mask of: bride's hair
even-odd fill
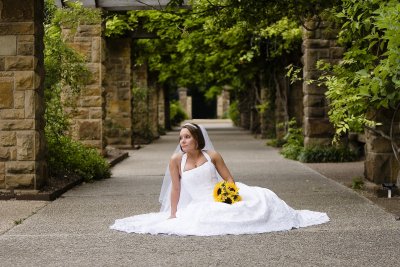
[[[197,143],[197,148],[198,150],[202,150],[205,146],[205,140],[201,129],[198,124],[192,123],[185,123],[181,128],[181,129],[186,128],[191,134],[196,141]]]

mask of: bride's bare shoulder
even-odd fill
[[[171,163],[178,164],[181,162],[183,154],[181,153],[175,153],[171,156],[170,161]]]
[[[214,160],[220,158],[221,156],[217,151],[213,150],[207,150],[206,152],[210,157],[213,161]]]

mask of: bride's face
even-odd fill
[[[180,131],[180,145],[181,147],[183,152],[187,152],[192,150],[196,150],[197,146],[197,143],[195,139],[192,135],[188,129],[184,128]]]

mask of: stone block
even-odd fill
[[[22,34],[20,35],[29,34],[34,34],[34,23],[32,22],[21,22],[17,23],[0,23],[0,35],[15,35]]]
[[[319,95],[324,95],[327,90],[328,89],[324,86],[320,86],[316,83],[311,83],[311,84],[305,81],[303,83],[303,92],[304,94]]]
[[[323,138],[309,137],[305,137],[304,140],[304,145],[305,147],[322,146],[328,146],[332,144],[332,138]]]
[[[34,57],[32,56],[15,56],[13,57],[6,57],[5,60],[5,70],[14,70],[18,71],[27,70],[33,70],[34,66]]]
[[[13,56],[17,54],[17,37],[14,35],[3,35],[5,36],[0,36],[0,55],[3,56]]]
[[[77,42],[73,43],[68,43],[68,47],[69,46],[77,52],[83,56],[84,56],[87,61],[90,61],[91,57],[91,43],[85,42]]]
[[[5,179],[6,181],[6,188],[12,187],[15,188],[34,188],[34,181],[35,175],[31,174],[18,174],[16,175],[6,175]]]
[[[21,56],[33,56],[34,54],[34,43],[18,43],[18,47],[17,54]]]
[[[77,109],[73,109],[72,114],[72,115],[74,118],[75,119],[88,119],[89,117],[90,110],[87,108],[75,108]]]
[[[330,138],[332,135],[333,137],[334,129],[332,125],[329,121],[328,119],[320,118],[309,118],[305,117],[303,123],[304,131],[304,135],[308,137],[317,137]]]
[[[386,182],[396,182],[397,174],[398,170],[399,170],[397,162],[394,158],[393,153],[367,153],[366,158],[364,162],[365,175],[367,179],[373,182],[378,184]]]
[[[8,132],[9,131],[4,131],[0,132],[0,142],[1,146],[5,147],[10,146],[15,146],[16,144],[16,133],[12,131]]]
[[[14,161],[18,160],[17,159],[17,148],[16,146],[14,147],[10,147],[9,150],[9,160]]]
[[[6,162],[5,166],[7,175],[8,174],[34,174],[35,168],[35,162],[33,161],[23,162],[25,161],[9,161],[11,162]]]
[[[0,55],[0,71],[4,71],[5,69],[5,57],[1,57]]]
[[[326,108],[324,107],[304,107],[304,115],[307,117],[319,117],[319,118],[327,116],[326,115]]]
[[[5,162],[0,162],[0,174],[3,174],[4,176],[5,172]],[[4,180],[4,177],[3,178]]]
[[[0,147],[0,161],[6,161],[10,159],[10,152],[9,148],[5,147]]]
[[[15,91],[14,94],[14,108],[20,109],[24,109],[25,101],[25,92],[23,91]]]
[[[80,103],[81,107],[101,107],[102,105],[102,97],[100,96],[83,96],[85,97],[81,97]]]
[[[18,132],[17,135],[17,159],[22,161],[31,160],[35,160],[35,136],[34,132]]]
[[[34,16],[34,1],[18,0],[14,0],[12,1],[2,1],[0,12],[0,22],[3,21],[11,21],[15,22],[22,21],[26,21],[33,20]]]
[[[83,95],[84,94],[86,96],[101,96],[102,92],[101,87],[97,85],[93,85],[85,87]]]
[[[391,142],[381,137],[374,134],[367,130],[365,135],[366,141],[366,148],[368,152],[379,153],[392,153],[392,151]]]
[[[316,49],[325,48],[329,48],[330,44],[329,40],[313,39],[307,39],[303,41],[302,45],[303,45],[305,49],[310,48]]]
[[[25,118],[32,118],[32,119],[36,118],[35,114],[36,108],[36,102],[37,104],[36,97],[36,92],[32,90],[28,90],[26,91],[25,92]]]
[[[34,82],[34,78],[35,74],[34,71],[18,71],[16,72],[15,73],[15,77],[16,89],[19,90],[30,90],[35,89]]]
[[[30,119],[26,119],[24,120],[0,120],[0,130],[4,130],[8,131],[13,130],[30,130],[35,128],[34,120]]]
[[[91,108],[89,114],[89,118],[92,119],[102,119],[103,117],[103,109],[101,108]]]
[[[12,108],[13,106],[14,101],[13,96],[13,90],[14,88],[13,79],[5,78],[1,78],[0,81],[0,109],[3,108]]]
[[[101,36],[102,32],[102,26],[100,25],[80,25],[77,29],[77,33],[76,31],[77,36],[93,37],[97,37]]]
[[[325,95],[321,94],[323,95],[304,95],[303,100],[303,106],[306,107],[324,107],[328,104],[326,104],[326,99]]]
[[[35,40],[34,35],[19,35],[17,36],[18,40],[17,38],[18,43],[33,43]]]
[[[102,135],[102,122],[99,120],[81,120],[83,121],[78,121],[78,130],[79,140],[100,140]]]
[[[4,109],[0,110],[0,119],[7,119],[5,120],[14,119],[24,119],[25,117],[25,113],[23,109]]]

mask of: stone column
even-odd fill
[[[364,170],[365,178],[377,184],[386,183],[396,183],[398,175],[399,175],[400,167],[395,157],[391,146],[391,142],[378,134],[366,129],[365,134],[366,141],[365,148],[365,153]],[[389,135],[393,110],[387,110],[383,109],[376,112],[373,117],[377,121],[382,123],[382,125],[377,127],[378,130]],[[399,128],[399,118],[396,118],[395,123],[394,132],[396,140],[399,140],[400,135]]]
[[[304,77],[303,90],[304,95],[303,98],[304,111],[303,126],[305,139],[304,140],[305,146],[320,145],[327,145],[331,143],[333,133],[333,127],[329,121],[327,114],[328,108],[328,104],[325,97],[326,87],[319,87],[316,83],[308,84],[308,80],[314,80],[318,78],[321,72],[316,69],[316,64],[318,60],[323,60],[334,63],[341,59],[344,48],[337,46],[337,33],[328,22],[323,22],[317,30],[313,31],[308,31],[303,28],[303,43],[302,47],[303,51],[303,79]],[[310,28],[315,28],[314,22],[310,22],[306,25]]]
[[[228,112],[229,108],[230,100],[230,95],[229,91],[230,87],[225,85],[220,95],[218,95],[217,100],[217,118],[219,118],[219,119],[227,117]]]
[[[158,96],[157,94],[158,102],[157,110],[158,116],[157,114],[158,120],[158,125],[160,129],[164,131],[166,128],[166,124],[165,105],[165,89],[158,85],[157,90]]]
[[[188,116],[188,119],[192,119],[192,101],[191,97],[187,95],[187,93],[188,89],[184,87],[179,87],[178,90],[179,100],[182,107]]]
[[[107,39],[107,40],[106,48],[107,46],[106,72],[107,74],[104,81],[104,85],[106,94],[106,108],[105,133],[108,145],[111,145],[119,147],[132,147],[132,113],[131,100],[132,96],[131,91],[131,39],[127,38],[121,39]]]
[[[86,57],[87,66],[91,72],[91,79],[82,90],[74,102],[75,106],[69,109],[65,109],[72,117],[71,133],[73,138],[90,147],[96,148],[103,153],[106,145],[106,138],[104,132],[105,106],[105,91],[103,87],[103,82],[105,75],[105,42],[102,36],[102,32],[103,26],[99,24],[97,25],[80,25],[73,35],[71,29],[63,28],[63,35],[68,36],[67,41],[68,45]]]
[[[132,133],[134,141],[134,144],[148,143],[159,136],[158,131],[158,105],[157,86],[153,81],[148,72],[147,65],[143,64],[140,66],[132,66],[133,93],[132,100],[132,122],[133,128]]]
[[[43,0],[2,0],[0,4],[0,188],[20,188],[38,190],[46,180],[46,165],[44,155],[45,149],[44,126],[44,90],[43,83],[44,79],[43,30],[43,15],[44,5]]]

